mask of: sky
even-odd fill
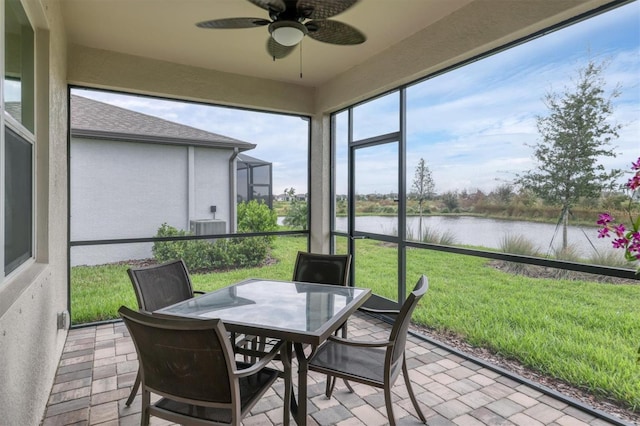
[[[465,189],[470,192],[479,189],[486,192],[514,179],[516,175],[536,167],[531,146],[540,140],[536,125],[536,117],[549,114],[542,97],[547,93],[562,93],[567,88],[571,89],[577,70],[585,66],[590,59],[595,62],[610,61],[603,74],[607,93],[618,84],[622,95],[613,101],[614,107],[613,121],[623,125],[619,139],[612,143],[619,157],[603,161],[604,167],[628,170],[631,163],[640,156],[640,4],[636,2],[521,45],[409,87],[407,91],[407,188],[411,186],[415,168],[422,157],[431,170],[438,193]],[[356,139],[397,130],[397,114],[393,113],[398,101],[395,93],[354,109],[354,134]],[[397,179],[392,178],[393,172],[383,173],[389,166],[389,158],[397,158],[391,145],[386,153],[378,146],[372,154],[368,167],[375,172],[355,185],[360,193],[387,193],[397,186]],[[338,185],[338,192],[345,191],[346,181]],[[355,157],[369,157],[365,151]],[[339,158],[346,158],[346,149]]]
[[[411,86],[407,91],[407,187],[411,186],[414,169],[421,157],[432,171],[437,193],[460,190],[489,192],[500,184],[514,180],[516,174],[536,168],[532,145],[539,141],[535,116],[544,116],[549,112],[543,100],[545,94],[571,90],[577,71],[591,61],[608,63],[603,74],[607,94],[618,84],[622,96],[613,100],[614,110],[612,120],[623,125],[619,138],[612,144],[619,157],[603,161],[605,167],[626,170],[640,155],[640,2],[636,2],[552,33]],[[247,154],[273,163],[275,195],[293,186],[298,194],[307,192],[308,122],[298,117],[99,92],[73,91],[83,96],[259,145]],[[393,159],[397,159],[397,144],[357,152],[357,192],[362,193],[382,193],[397,192],[397,175]],[[358,139],[398,130],[397,93],[357,107],[354,111],[354,136]],[[346,141],[338,136],[337,194],[346,192]]]

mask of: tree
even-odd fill
[[[289,208],[287,210],[286,215],[283,221],[284,224],[293,228],[307,230],[307,203],[299,200],[298,199],[295,194],[295,190],[293,187],[283,190],[288,197],[290,202]]]
[[[420,158],[419,162],[416,168],[412,187],[416,193],[419,209],[419,218],[418,237],[422,239],[422,224],[423,202],[433,197],[435,187],[435,183],[433,179],[432,174],[424,159]]]
[[[446,191],[442,196],[442,200],[448,212],[454,212],[459,207],[459,203],[457,191]]]
[[[514,193],[512,185],[506,183],[498,186],[492,193],[498,202],[503,202],[501,203],[508,204],[513,199]]]
[[[597,64],[591,61],[584,67],[578,70],[573,87],[564,89],[562,93],[548,92],[543,99],[549,111],[547,116],[536,116],[537,129],[542,139],[537,144],[533,145],[537,168],[516,176],[515,183],[531,191],[547,203],[561,206],[561,220],[563,224],[563,249],[567,248],[567,227],[570,210],[581,197],[596,198],[605,190],[613,188],[622,171],[615,169],[607,171],[599,161],[604,157],[617,157],[610,143],[617,137],[621,125],[610,122],[613,111],[612,100],[620,95],[619,86],[612,89],[610,93],[605,94],[605,82],[601,75],[607,64],[604,62]]]

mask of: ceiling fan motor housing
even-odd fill
[[[273,39],[280,44],[284,46],[293,46],[299,43],[308,32],[307,27],[298,21],[280,20],[281,21],[272,22],[268,28]]]

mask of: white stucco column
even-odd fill
[[[317,114],[311,118],[310,177],[310,222],[309,226],[310,234],[310,246],[311,252],[324,253],[329,253],[330,241],[329,235],[330,229],[330,116],[321,114]]]

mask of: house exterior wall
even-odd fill
[[[47,2],[46,10],[41,1],[27,0],[22,3],[36,30],[36,99],[35,222],[35,260],[26,263],[0,284],[0,394],[0,425],[39,425],[53,384],[54,377],[66,339],[67,329],[57,329],[57,315],[67,309],[67,182],[66,148],[67,144],[67,63],[66,38],[60,11],[60,2]]]
[[[71,142],[70,175],[71,241],[134,238],[147,238],[155,236],[160,226],[165,223],[178,229],[189,230],[190,220],[211,219],[210,206],[217,205],[216,219],[228,220],[229,192],[228,172],[230,151],[221,149],[73,138]],[[92,265],[152,257],[152,243],[135,243],[72,247],[70,257],[71,265]]]
[[[232,199],[236,198],[229,192],[232,187],[229,181],[229,160],[231,156],[231,152],[226,150],[202,148],[203,147],[195,147],[195,207],[190,214],[190,220],[210,219],[214,219],[214,215],[210,210],[210,206],[216,206],[215,219],[226,221],[226,232],[229,232],[229,205]],[[232,166],[235,174],[235,161]],[[237,191],[233,187],[233,195]]]

